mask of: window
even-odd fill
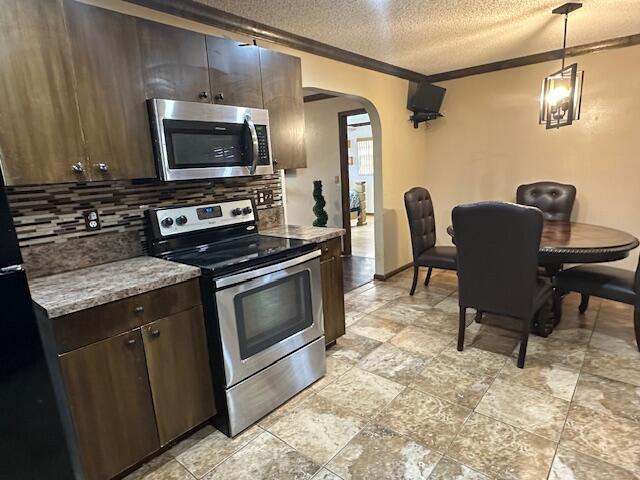
[[[359,175],[373,175],[373,142],[371,136],[366,138],[361,138],[357,139],[357,148],[358,170]]]

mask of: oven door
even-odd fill
[[[154,99],[149,101],[149,105],[154,138],[157,169],[161,180],[179,180],[241,176],[273,173],[270,149],[268,112],[266,110],[168,100]]]
[[[227,388],[232,386],[318,338],[323,335],[323,322],[319,251],[315,251],[274,265],[216,280],[216,298]]]

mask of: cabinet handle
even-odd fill
[[[139,314],[144,312],[144,307],[140,305],[134,308],[134,313],[135,313]]]
[[[150,333],[152,337],[159,337],[161,332],[160,331],[159,329],[154,329],[156,330],[152,330]]]
[[[99,163],[95,165],[98,170],[102,172],[108,172],[109,168],[107,164],[105,163]]]
[[[324,252],[327,253],[329,252],[329,248],[327,247],[325,247]]]
[[[83,172],[84,170],[84,168],[82,162],[77,162],[71,166],[71,168],[73,172],[78,174]]]
[[[128,339],[126,343],[127,346],[133,346],[136,342],[136,340],[132,338],[130,339]]]
[[[198,94],[199,98],[203,99],[207,99],[209,95],[207,91],[203,91]]]
[[[224,96],[223,92],[219,92],[219,93],[215,95],[214,99],[217,100],[223,101],[224,100]]]

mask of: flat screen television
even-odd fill
[[[419,83],[413,93],[410,91],[408,98],[407,108],[415,113],[422,113],[433,114],[434,118],[439,115],[440,110],[446,89],[429,83]]]

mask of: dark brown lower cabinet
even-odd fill
[[[158,436],[147,372],[142,335],[137,329],[59,356],[65,380],[86,480],[100,480],[109,479],[159,448]]]
[[[188,310],[153,322],[143,327],[144,346],[151,389],[155,411],[160,444],[164,445],[190,429],[212,417],[215,411],[202,307],[199,305]]]
[[[178,437],[211,418],[215,412],[211,374],[198,279],[163,288],[53,319],[59,355],[86,480],[108,480],[139,463]],[[91,328],[77,328],[83,322],[94,325],[102,337],[98,338]]]
[[[325,340],[326,345],[333,344],[339,336],[344,335],[345,331],[344,283],[343,282],[343,268],[341,254],[341,238],[335,238],[321,244],[321,273]]]

